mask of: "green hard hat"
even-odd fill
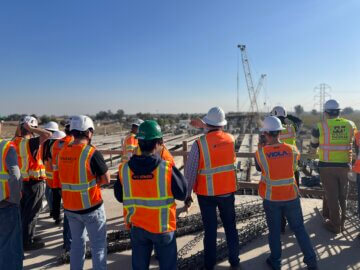
[[[161,128],[157,122],[153,120],[145,120],[139,127],[138,132],[136,136],[137,139],[142,140],[149,140],[158,139],[163,137],[163,135],[161,131]]]

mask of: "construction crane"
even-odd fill
[[[247,45],[238,45],[237,47],[240,49],[241,53],[243,67],[245,75],[246,83],[247,85],[250,102],[250,109],[251,113],[255,114],[259,114],[259,110],[257,100],[257,96],[258,96],[263,84],[266,74],[262,74],[258,82],[256,89],[255,89],[251,72],[249,60],[247,55],[246,46]]]

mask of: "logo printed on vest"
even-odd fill
[[[151,174],[141,175],[133,175],[132,179],[135,180],[149,180],[154,178],[154,176],[151,172]]]
[[[332,139],[336,140],[340,140],[347,139],[348,137],[348,135],[346,131],[346,126],[334,126],[334,128],[332,132]]]
[[[286,157],[290,155],[289,154],[287,151],[279,151],[275,152],[272,152],[266,153],[267,157],[271,159],[280,158]]]

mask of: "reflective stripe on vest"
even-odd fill
[[[293,129],[292,126],[287,126],[286,131],[286,133],[280,133],[280,138],[279,136],[280,140],[282,140],[292,138],[296,137],[295,136],[295,133],[293,133]]]
[[[324,144],[320,144],[319,147],[322,151],[323,149],[323,160],[325,161],[329,161],[330,151],[350,151],[352,148],[350,144],[348,145],[332,145],[330,142],[330,130],[327,121],[323,121],[321,124],[323,133],[324,133]]]
[[[87,209],[91,207],[91,202],[89,196],[89,189],[95,186],[96,186],[96,179],[91,179],[88,183],[87,179],[86,160],[91,149],[91,146],[87,145],[82,151],[79,160],[79,179],[80,183],[78,184],[73,184],[65,183],[67,184],[62,183],[62,190],[67,191],[80,192],[82,203],[84,209]]]
[[[265,199],[270,200],[271,200],[272,191],[272,187],[277,187],[281,186],[294,185],[295,181],[295,179],[294,178],[290,178],[275,180],[271,180],[269,167],[265,156],[264,149],[261,149],[261,152],[259,149],[259,155],[261,163],[265,172],[265,177],[263,174],[260,180],[266,183],[266,186]],[[294,152],[294,165],[296,164],[297,156],[296,152],[295,154]],[[296,193],[297,191],[296,187],[294,187],[296,189]]]
[[[0,201],[4,200],[8,198],[10,194],[7,194],[6,190],[7,192],[6,186],[8,186],[8,180],[10,177],[10,175],[5,170],[5,165],[3,164],[5,160],[5,152],[9,144],[9,142],[2,140],[0,140],[1,141],[0,144]]]
[[[157,169],[157,181],[159,198],[153,198],[133,197],[132,193],[131,182],[131,175],[130,177],[131,170],[126,162],[122,168],[123,191],[124,197],[123,203],[125,208],[128,211],[126,220],[129,225],[131,222],[131,218],[135,212],[137,206],[142,207],[152,208],[159,209],[160,213],[159,220],[160,218],[160,233],[168,230],[169,211],[170,211],[169,207],[174,204],[175,200],[172,196],[168,196],[167,191],[167,178],[166,180],[167,162],[162,161],[159,165]]]
[[[29,178],[28,168],[29,164],[28,154],[29,154],[27,150],[27,144],[28,140],[26,139],[22,139],[19,146],[21,162],[21,174],[24,179]]]

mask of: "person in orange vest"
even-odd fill
[[[53,142],[53,140],[51,136],[50,139],[44,142],[43,146],[42,144],[41,158],[43,162],[45,167],[46,179],[45,198],[46,198],[48,204],[50,215],[50,217],[53,217],[53,196],[52,191],[53,181],[52,168],[50,162],[45,162],[49,159],[47,158],[44,159],[44,155],[45,155],[50,152],[50,146]],[[43,128],[48,131],[52,133],[53,136],[54,132],[59,131],[59,128],[57,123],[53,121],[49,121],[51,122],[46,123]]]
[[[216,262],[217,215],[215,210],[218,208],[224,226],[228,248],[229,260],[232,269],[240,269],[239,250],[239,242],[238,233],[236,227],[234,202],[235,204],[236,178],[235,161],[236,161],[234,136],[223,131],[223,129],[227,124],[224,111],[219,107],[212,107],[202,121],[198,119],[197,127],[205,127],[206,134],[202,136],[193,144],[189,154],[185,168],[185,176],[188,180],[188,196],[186,200],[186,205],[190,205],[192,200],[191,195],[192,188],[196,193],[202,217],[205,232],[204,243],[204,260],[206,269],[214,269]]]
[[[42,207],[42,201],[44,193],[44,181],[46,178],[44,166],[41,159],[41,145],[51,136],[51,132],[38,128],[38,123],[35,117],[29,116],[25,116],[20,121],[16,133],[15,138],[13,139],[18,157],[18,162],[23,180],[23,184],[21,204],[21,211],[24,249],[25,251],[44,247],[44,242],[42,242],[40,238],[35,236],[35,231],[36,223]],[[39,135],[36,138],[34,134]]]
[[[124,139],[122,146],[122,152],[123,150],[122,158],[122,162],[124,162],[129,161],[129,160],[134,153],[134,151],[137,147],[138,145],[138,141],[136,138],[136,134],[141,123],[143,123],[143,120],[139,119],[138,120],[132,123],[130,134],[127,135]]]
[[[21,186],[22,182],[20,170],[18,166],[17,156],[15,146],[12,142],[6,141],[0,138],[0,232],[0,269],[18,270],[23,268],[23,251],[21,225],[20,209],[19,209],[21,194]],[[1,133],[1,128],[2,124],[0,121],[0,135]]]
[[[270,113],[270,116],[275,116],[280,119],[281,122],[284,128],[281,132],[279,137],[280,141],[288,144],[295,145],[296,147],[296,143],[297,135],[302,125],[302,120],[292,115],[288,114],[284,107],[280,106],[275,106]],[[298,166],[296,166],[295,171],[295,177],[298,188],[300,185],[299,181],[300,179],[300,173],[298,169]],[[282,218],[282,223],[281,232],[285,234],[286,220],[284,216]]]
[[[59,177],[58,164],[58,157],[61,150],[68,144],[73,141],[73,137],[70,131],[70,123],[71,117],[66,120],[64,127],[65,137],[61,136],[55,140],[52,146],[51,156],[53,173],[53,184],[54,188],[52,189],[53,199],[53,205],[54,211],[53,213],[56,220],[57,216],[61,220],[60,214],[61,202],[61,185]],[[64,215],[63,226],[63,248],[66,252],[70,251],[72,238],[68,220],[66,215]]]
[[[157,153],[162,149],[162,133],[160,127],[156,121],[148,120],[140,125],[137,136],[142,155],[133,155],[128,162],[120,164],[119,168],[118,179],[114,186],[114,194],[117,200],[123,203],[124,211],[124,219],[127,228],[131,230],[132,259],[132,269],[137,270],[142,270],[149,269],[150,258],[154,246],[161,270],[176,270],[177,254],[177,248],[175,236],[176,224],[176,205],[175,200],[184,200],[187,193],[187,184],[186,180],[179,170],[169,162],[161,159]]]
[[[324,105],[324,118],[321,122],[317,123],[316,127],[312,130],[310,146],[314,152],[316,148],[319,159],[319,169],[320,177],[325,193],[323,200],[323,209],[324,225],[325,229],[335,234],[339,233],[345,229],[346,212],[349,181],[348,176],[352,162],[352,150],[355,136],[357,129],[355,123],[340,116],[340,105],[336,100],[330,99]]]
[[[65,145],[58,155],[58,165],[59,177],[62,189],[62,197],[65,214],[68,219],[72,236],[70,255],[70,269],[83,269],[85,257],[85,246],[86,238],[85,229],[87,231],[91,245],[93,269],[100,270],[107,268],[107,261],[106,218],[100,186],[109,183],[110,175],[103,157],[99,151],[90,143],[95,129],[92,119],[87,116],[81,115],[71,117],[70,130],[74,138],[74,141]]]
[[[258,145],[258,149],[255,154],[255,159],[256,167],[262,174],[258,189],[258,193],[263,199],[263,205],[265,212],[269,233],[268,239],[271,254],[266,262],[272,270],[281,270],[281,243],[280,239],[281,225],[281,218],[284,214],[289,223],[290,229],[294,232],[301,249],[304,255],[304,262],[307,266],[307,270],[318,270],[316,256],[309,237],[305,229],[302,211],[299,196],[299,189],[296,183],[294,172],[296,164],[300,157],[300,154],[295,146],[281,142],[279,137],[282,130],[284,129],[280,120],[277,117],[269,116],[264,119],[263,126],[260,131],[264,133],[265,138],[265,142]]]

